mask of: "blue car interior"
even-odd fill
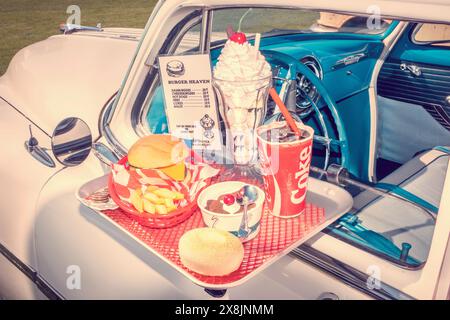
[[[267,58],[278,78],[289,78],[289,61],[315,62],[315,70],[320,69],[317,80],[324,87],[319,98],[313,101],[306,100],[296,115],[305,123],[313,127],[318,135],[324,135],[317,113],[310,110],[315,103],[325,124],[328,136],[337,143],[331,143],[330,163],[344,164],[351,176],[360,181],[373,185],[372,178],[378,182],[377,188],[400,196],[408,201],[378,195],[366,190],[350,190],[354,196],[354,207],[351,212],[327,229],[327,233],[370,251],[404,267],[416,268],[426,261],[434,226],[434,220],[422,212],[424,207],[437,214],[448,163],[450,139],[450,103],[446,100],[450,93],[450,52],[448,47],[437,47],[415,43],[411,37],[417,25],[411,22],[383,64],[377,80],[377,128],[371,128],[371,112],[369,89],[375,66],[384,48],[383,40],[398,24],[394,20],[382,34],[334,33],[284,33],[264,35],[261,41],[261,51],[280,53]],[[147,114],[147,120],[150,130],[155,133],[164,133],[168,131],[162,89],[158,88],[153,94]],[[370,138],[371,130],[376,130],[377,137],[375,177],[370,177],[368,171]],[[313,165],[321,167],[325,160],[324,146],[315,142]],[[223,41],[212,45],[210,53],[212,64],[215,64],[223,46]],[[324,94],[329,96],[335,103],[337,117],[325,102]],[[414,75],[410,67],[420,67],[420,75]],[[274,80],[274,84],[279,91],[283,83]],[[349,57],[356,57],[356,61],[348,61]],[[284,54],[290,58],[283,61]]]

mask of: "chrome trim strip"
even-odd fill
[[[362,59],[367,58],[368,54],[364,52],[365,53],[360,53],[348,56],[337,61],[336,62],[332,67],[332,69],[336,69],[350,65],[355,64],[362,60]]]
[[[376,172],[378,152],[378,125],[378,108],[377,101],[378,91],[377,84],[379,75],[384,64],[391,51],[394,47],[405,31],[409,23],[400,22],[383,41],[385,47],[379,57],[378,60],[373,69],[372,76],[369,87],[370,115],[371,115],[370,132],[369,160],[368,167],[368,177],[370,182],[377,182]]]
[[[64,298],[57,290],[52,287],[43,279],[39,276],[37,272],[23,262],[4,246],[0,242],[0,253],[20,271],[33,282],[36,286],[48,299],[53,300],[63,300]]]
[[[112,152],[120,158],[124,157],[127,153],[126,148],[120,144],[113,134],[109,127],[108,122],[112,112],[114,112],[114,107],[117,99],[117,95],[115,95],[107,102],[101,115],[100,114],[99,128],[100,134],[105,137],[106,140],[112,149]]]
[[[370,276],[346,264],[307,245],[302,245],[292,251],[289,255],[300,260],[305,261],[336,278],[345,284],[375,299],[384,300],[414,300],[414,298],[385,283],[381,282],[379,288],[369,288],[368,284],[370,280]]]
[[[27,152],[36,160],[45,166],[50,167],[48,168],[53,168],[57,167],[53,159],[47,152],[47,150],[37,144],[38,145],[31,145],[33,144],[29,141],[34,138],[32,137],[28,140],[24,142],[24,146]],[[31,126],[30,124],[30,128],[31,130]]]
[[[308,66],[308,63],[312,62],[316,65],[314,67],[318,69],[319,74],[316,74],[319,79],[322,80],[323,78],[323,70],[322,66],[319,61],[315,56],[311,55],[305,55],[300,59],[300,63],[301,62]]]
[[[211,30],[212,26],[213,13],[212,11],[205,8],[203,9],[202,18],[202,23],[200,37],[200,52],[203,53],[209,53],[210,49],[210,40],[211,32],[208,32]]]
[[[427,41],[420,41],[416,40],[416,36],[417,34],[420,30],[424,23],[417,23],[410,35],[410,41],[414,44],[424,46],[431,46],[436,45],[434,46],[439,46],[439,44],[448,43],[450,42],[450,40]],[[448,23],[444,23],[442,24],[449,25]],[[434,24],[440,24],[438,23],[431,23]]]

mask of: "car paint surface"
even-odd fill
[[[57,35],[27,47],[18,52],[13,58],[7,71],[0,79],[0,96],[5,99],[21,112],[31,119],[50,135],[58,123],[65,118],[76,115],[86,121],[93,133],[94,138],[98,136],[98,120],[101,110],[108,98],[112,96],[119,88],[133,54],[136,49],[137,41],[126,40],[106,37],[81,36],[75,35]]]

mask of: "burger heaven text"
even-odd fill
[[[212,82],[209,80],[169,80],[168,83],[171,84],[206,84]]]

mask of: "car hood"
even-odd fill
[[[101,32],[89,31],[78,32],[68,35],[57,35],[24,48],[17,53],[11,61],[6,73],[0,79],[0,96],[49,134],[51,134],[59,121],[67,117],[74,116],[79,117],[88,123],[94,135],[98,135],[98,119],[103,106],[107,101],[119,88],[136,49],[142,30],[136,29],[108,28]]]

